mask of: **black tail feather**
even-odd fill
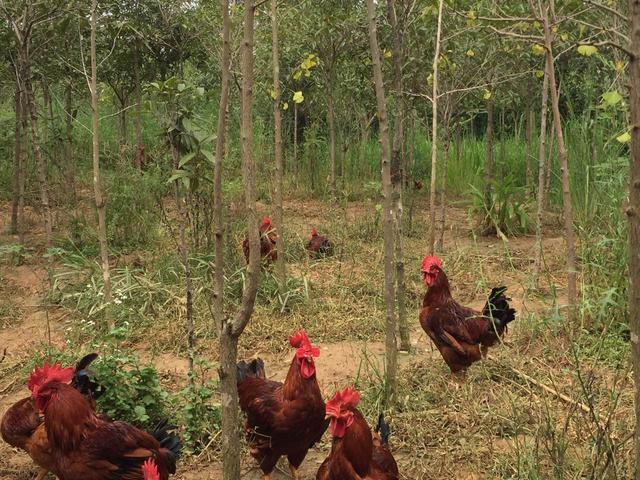
[[[159,422],[152,433],[153,437],[160,443],[161,448],[165,449],[168,457],[168,467],[169,473],[174,474],[176,470],[176,463],[181,454],[182,446],[181,439],[174,431],[178,428],[175,426],[170,424],[166,419]]]
[[[391,432],[389,424],[385,422],[383,413],[380,413],[377,424],[375,430],[380,436],[381,440],[383,444],[388,446],[389,442],[390,434]]]
[[[104,388],[99,384],[91,380],[92,373],[88,368],[93,361],[100,356],[96,353],[91,353],[80,359],[76,365],[74,376],[72,380],[72,386],[78,390],[82,394],[95,400],[101,396],[104,392]]]
[[[252,360],[248,363],[244,361],[240,361],[237,365],[237,381],[239,382],[243,380],[248,377],[266,378],[264,366],[264,362],[261,358],[257,358]]]
[[[510,299],[505,295],[507,288],[506,286],[502,286],[498,287],[494,287],[491,292],[483,310],[483,315],[492,319],[495,328],[499,331],[504,329],[511,321],[515,320],[515,316],[516,312],[514,308],[511,308],[508,302]]]

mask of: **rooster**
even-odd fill
[[[8,409],[3,416],[0,425],[0,433],[4,441],[16,448],[26,451],[39,468],[36,480],[42,480],[49,471],[57,472],[46,433],[44,423],[36,407],[32,395],[17,402]],[[90,379],[89,365],[97,358],[98,354],[92,353],[82,358],[74,368],[64,368],[60,365],[56,364],[49,365],[45,363],[42,368],[35,368],[30,377],[28,387],[32,394],[37,392],[46,382],[53,380],[64,383],[71,383],[72,387],[78,390],[90,404],[92,409],[95,409],[95,400],[102,392],[101,387]]]
[[[180,453],[181,444],[178,437],[168,432],[169,427],[164,422],[157,428],[154,436],[140,430],[125,422],[108,420],[96,414],[90,404],[77,389],[58,379],[50,379],[32,393],[37,410],[44,414],[44,424],[46,435],[55,463],[55,472],[61,480],[109,480],[114,479],[143,480],[142,464],[149,459],[153,459],[158,467],[160,480],[167,480],[170,474],[175,473],[177,459]]]
[[[463,381],[468,367],[485,356],[489,348],[499,340],[507,330],[509,323],[515,319],[515,309],[511,308],[505,295],[506,290],[504,286],[493,288],[481,313],[458,304],[452,297],[448,279],[442,268],[442,262],[437,256],[428,256],[423,259],[421,270],[424,282],[428,288],[424,297],[419,317],[421,326],[436,346],[453,374]]]
[[[276,261],[277,257],[277,251],[276,244],[278,236],[277,235],[269,217],[263,217],[259,228],[260,238],[260,242],[261,258],[265,259],[268,265],[269,264]],[[250,253],[249,239],[245,238],[242,245],[245,259],[247,264],[249,263],[249,251]]]
[[[372,433],[365,419],[357,408],[360,398],[359,392],[348,388],[337,393],[326,405],[326,415],[330,420],[330,430],[333,437],[331,451],[317,472],[316,480],[399,480],[399,474],[396,462],[390,451],[388,442],[390,433],[389,425],[385,423],[382,413],[379,417],[376,432]]]
[[[309,252],[311,256],[317,257],[331,255],[333,254],[333,245],[327,237],[323,235],[319,235],[316,228],[312,228],[310,237],[306,247]]]
[[[325,419],[325,405],[317,381],[314,360],[320,353],[319,349],[313,346],[304,330],[301,330],[290,337],[290,345],[297,349],[284,383],[267,380],[264,369],[264,362],[259,358],[247,363],[243,361],[237,365],[237,384],[240,407],[246,415],[245,429],[252,456],[257,460],[266,480],[270,480],[272,471],[281,456],[287,456],[293,479],[299,480],[298,469],[310,448],[320,440],[329,423]]]

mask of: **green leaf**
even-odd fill
[[[608,107],[612,107],[621,102],[623,98],[621,94],[617,91],[610,91],[602,94],[602,101],[604,105]]]
[[[591,56],[596,53],[597,53],[598,50],[596,46],[590,45],[580,45],[577,47],[577,51],[580,55],[587,56]]]
[[[205,90],[204,89],[203,87],[197,87],[196,90],[197,95],[201,96],[204,95]]]
[[[183,156],[180,160],[179,162],[179,166],[180,168],[187,164],[188,163],[195,157],[195,153],[192,152],[188,154]]]
[[[616,140],[620,143],[629,143],[631,140],[631,134],[630,136],[629,132],[624,132],[624,133],[616,137]]]
[[[167,181],[168,184],[172,183],[182,178],[186,178],[188,175],[187,171],[181,170],[174,170],[172,175]]]
[[[185,90],[186,88],[186,84],[182,83],[179,83],[177,86],[178,93],[179,92],[181,92]]]
[[[144,406],[138,405],[134,407],[134,412],[139,421],[145,422],[149,418],[146,412],[146,410]]]
[[[215,161],[214,155],[212,151],[208,150],[201,150],[201,153],[205,158],[211,165],[214,165]]]
[[[545,53],[545,49],[542,45],[538,44],[533,44],[531,47],[531,49],[534,55],[538,55],[538,56],[546,54]]]

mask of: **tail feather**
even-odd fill
[[[175,433],[174,433],[177,427],[168,423],[166,419],[159,422],[152,433],[153,437],[160,443],[161,448],[165,449],[166,452],[168,465],[167,466],[169,473],[174,474],[176,470],[176,463],[181,454],[182,444],[180,437]]]
[[[257,358],[252,360],[248,363],[244,361],[240,361],[237,365],[237,381],[239,382],[243,380],[248,377],[266,378],[264,366],[264,362],[261,358]]]
[[[498,331],[504,329],[511,321],[515,320],[516,309],[510,307],[508,301],[512,300],[505,295],[507,288],[506,286],[502,286],[498,287],[494,287],[491,292],[483,310],[483,315],[490,318]]]
[[[104,392],[103,387],[99,384],[90,379],[92,373],[88,368],[93,361],[100,356],[96,353],[91,353],[80,359],[76,365],[74,376],[72,380],[72,386],[78,390],[82,394],[86,397],[89,397],[95,400],[101,396]]]
[[[383,413],[380,413],[377,424],[375,428],[375,432],[379,434],[383,444],[388,446],[389,442],[390,434],[391,432],[389,424],[385,422],[384,415]]]

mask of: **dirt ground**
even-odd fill
[[[0,354],[5,347],[8,353],[0,369],[0,413],[17,400],[26,395],[25,379],[16,377],[15,373],[34,350],[50,343],[64,349],[66,332],[70,327],[69,312],[57,307],[49,308],[43,300],[48,282],[47,274],[41,262],[28,262],[16,268],[5,261],[0,266],[0,304],[10,305],[14,318],[0,320]],[[507,285],[521,319],[530,313],[543,313],[549,309],[550,300],[543,295],[529,296],[526,287],[534,254],[534,236],[525,236],[512,239],[506,244],[495,238],[475,237],[465,208],[451,207],[448,213],[448,227],[445,237],[446,258],[455,263],[459,276],[449,275],[457,298],[470,306],[481,308],[487,292],[477,287],[478,276],[483,275],[489,283],[495,281]],[[371,368],[362,362],[363,352],[381,368],[384,346],[379,334],[370,339],[350,340],[347,331],[343,340],[320,343],[321,355],[317,362],[317,377],[326,398],[350,383],[362,368]],[[425,364],[442,372],[443,389],[451,388],[440,359],[417,322],[417,311],[409,311],[413,352],[399,355],[400,365]],[[33,464],[25,453],[10,449],[6,444],[0,443],[0,480],[24,480],[36,476]],[[325,222],[331,214],[318,202],[287,202],[285,214],[292,228],[305,232],[308,224]],[[221,479],[219,458],[205,451],[199,457],[184,459],[179,466],[178,479]],[[562,304],[564,279],[562,251],[564,243],[553,222],[548,227],[545,242],[545,260],[559,290],[559,297]],[[268,376],[283,381],[291,360],[291,351],[275,352],[258,352],[265,360]],[[171,373],[175,377],[186,378],[186,360],[170,353],[164,352],[151,358],[161,372]],[[302,480],[313,479],[319,465],[326,456],[330,447],[329,438],[310,452],[300,471]],[[482,474],[461,467],[453,473],[448,468],[433,464],[430,478],[452,478],[460,480],[480,480]],[[419,232],[406,240],[405,249],[407,257],[414,261],[424,253],[427,235]],[[416,461],[411,446],[404,443],[394,450],[402,471]],[[355,204],[349,206],[345,215],[346,221],[358,221],[371,213],[366,205]],[[262,478],[250,457],[243,459],[243,478],[253,480]],[[414,220],[425,232],[426,204],[420,203]],[[0,211],[0,231],[7,232],[9,208],[5,204]],[[32,246],[42,245],[42,238],[37,231],[26,235],[25,243]],[[273,478],[277,480],[291,478],[288,469],[283,462]],[[462,268],[474,258],[483,264],[482,272]],[[506,342],[518,341],[518,327],[516,321]],[[2,233],[0,243],[14,243],[18,239]],[[342,258],[346,268],[361,268],[350,264],[350,258]],[[381,268],[373,258],[369,268]],[[412,285],[419,285],[419,279],[411,278]],[[37,216],[30,212],[34,219],[32,223],[37,224]],[[504,269],[509,261],[513,268]],[[402,478],[416,478],[405,474]]]

